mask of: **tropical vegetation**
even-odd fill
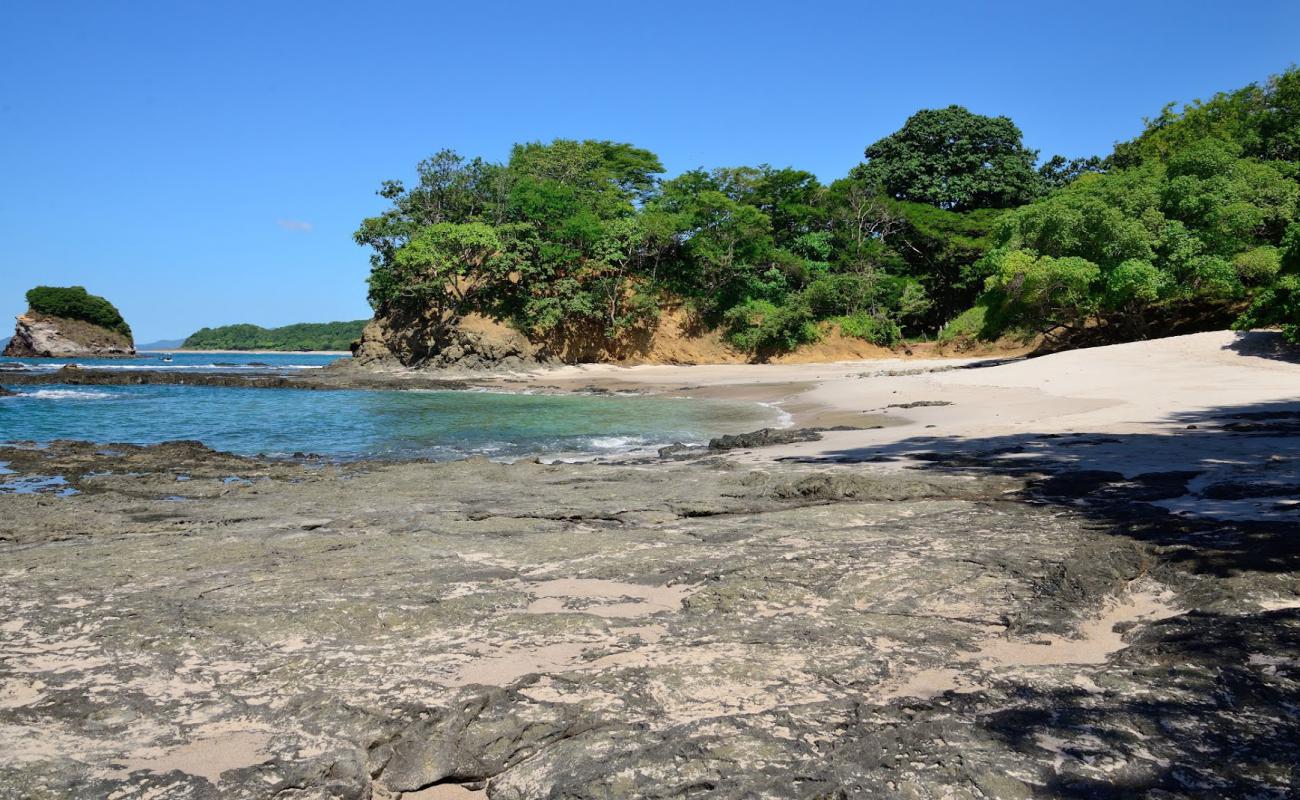
[[[26,292],[26,299],[30,309],[35,313],[83,321],[131,337],[131,330],[116,307],[104,297],[89,294],[83,286],[60,287],[38,286]]]
[[[664,307],[682,306],[704,327],[720,330],[733,345],[761,356],[812,343],[832,328],[885,346],[926,334],[952,340],[1065,335],[1085,330],[1116,338],[1144,337],[1179,315],[1206,312],[1237,315],[1239,325],[1280,325],[1294,339],[1300,322],[1300,70],[1293,68],[1267,81],[1162,112],[1108,156],[1038,158],[1009,118],[983,116],[958,106],[916,112],[899,130],[865,147],[863,162],[829,185],[803,169],[767,165],[695,169],[668,179],[656,154],[623,142],[566,140],[517,144],[504,164],[442,151],[419,164],[413,185],[388,180],[379,191],[390,207],[362,223],[354,238],[373,249],[368,298],[379,315],[449,318],[473,312],[507,322],[540,343],[592,336],[618,341],[652,329]]]
[[[367,320],[320,323],[298,323],[270,329],[251,324],[237,324],[201,329],[185,339],[181,348],[203,350],[277,350],[290,351],[327,350],[346,351],[352,342],[359,338]]]

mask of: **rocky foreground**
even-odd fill
[[[61,443],[45,449],[0,448],[11,474],[0,476],[0,796],[32,798],[597,798],[652,797],[793,798],[1286,797],[1300,781],[1300,529],[1286,514],[1254,521],[1178,516],[1154,502],[1255,490],[1198,484],[1196,471],[1148,473],[1135,479],[1022,458],[1003,470],[972,454],[922,453],[916,469],[886,471],[869,464],[738,464],[712,456],[684,462],[632,465],[285,463],[236,458],[184,443],[145,448]],[[1288,420],[1270,420],[1281,463],[1296,456]],[[1258,435],[1223,427],[1222,436]]]

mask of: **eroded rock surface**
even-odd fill
[[[3,356],[45,358],[133,356],[135,351],[131,336],[86,322],[29,311],[17,317],[14,333],[3,351]]]
[[[1300,583],[1281,528],[1181,527],[1153,504],[1090,506],[1078,502],[1109,478],[1045,487],[1042,477],[801,465],[364,464],[260,461],[213,453],[192,442],[145,448],[58,443],[47,448],[0,448],[0,586],[0,797],[370,798],[482,796],[500,798],[741,797],[807,798],[1284,797],[1296,785],[1300,735]],[[1188,548],[1235,553],[1231,529],[1271,551],[1271,562],[1204,562],[1179,557]],[[76,495],[3,490],[31,477],[60,477]],[[1163,524],[1164,539],[1138,535]]]

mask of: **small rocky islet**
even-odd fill
[[[28,310],[17,317],[14,333],[3,350],[3,356],[20,358],[131,357],[136,353],[130,329],[117,309],[103,297],[89,294],[82,286],[58,287],[38,286],[27,292]]]

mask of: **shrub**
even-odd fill
[[[1233,267],[1242,283],[1249,286],[1265,285],[1272,281],[1277,275],[1281,267],[1281,254],[1277,247],[1263,246],[1235,255],[1233,262]]]
[[[29,307],[36,313],[84,321],[122,334],[129,337],[132,331],[114,305],[102,297],[89,294],[83,286],[63,287],[38,286],[27,292],[26,297]]]
[[[944,326],[940,332],[938,338],[941,343],[948,343],[961,340],[972,340],[980,337],[985,327],[989,308],[986,304],[980,303],[963,312]]]
[[[778,306],[766,300],[749,300],[727,311],[724,318],[728,341],[739,349],[761,355],[789,350],[818,340],[820,336],[809,309],[805,305],[797,303],[789,306]]]
[[[1233,327],[1240,330],[1277,325],[1281,326],[1284,338],[1295,344],[1300,344],[1300,275],[1285,275],[1274,285],[1260,292],[1250,306]]]
[[[885,317],[862,312],[840,317],[834,320],[839,326],[844,335],[859,338],[880,346],[888,347],[897,344],[902,338],[902,331],[895,322]]]

